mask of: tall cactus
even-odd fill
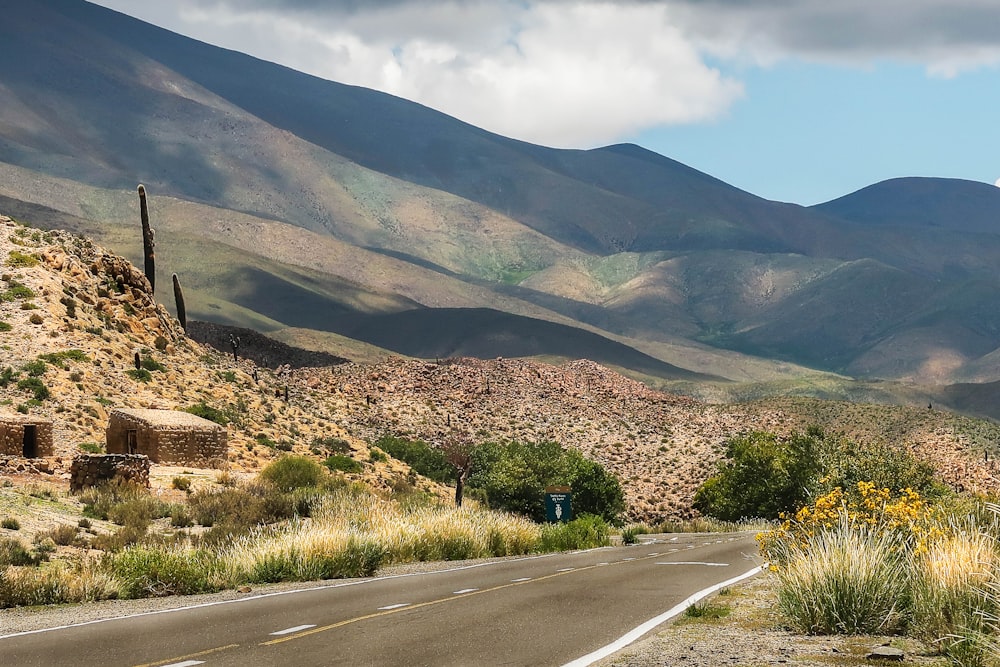
[[[137,188],[140,202],[140,212],[142,227],[144,255],[144,273],[151,286],[151,290],[155,293],[155,267],[154,244],[154,232],[150,226],[146,198],[146,193],[143,185],[139,184]]]
[[[178,277],[176,273],[172,274],[173,289],[176,307],[177,317],[181,324],[182,328],[186,331],[186,310],[181,285]]]

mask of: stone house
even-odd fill
[[[228,452],[227,428],[208,420],[183,411],[152,409],[116,409],[111,412],[106,433],[106,450],[108,454],[145,454],[151,462],[163,464],[186,465],[197,467],[221,467],[226,464]]]
[[[50,420],[31,415],[13,414],[0,414],[0,455],[17,456],[28,458],[40,458],[54,455],[53,442],[53,424]]]

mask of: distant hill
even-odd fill
[[[812,207],[814,210],[865,225],[919,228],[925,227],[992,235],[1000,235],[1000,188],[988,184],[955,179],[910,177],[893,179],[875,184],[843,197]]]
[[[41,228],[70,228],[138,261],[136,184],[148,187],[161,271],[182,276],[191,318],[266,332],[289,330],[344,335],[403,354],[433,357],[456,353],[485,357],[532,355],[590,358],[661,381],[776,383],[837,375],[926,386],[1000,381],[1000,234],[996,234],[1000,188],[950,179],[894,179],[812,208],[767,201],[666,157],[627,143],[590,150],[556,150],[505,138],[392,95],[332,82],[177,35],[80,0],[11,0],[0,22],[0,209]]]

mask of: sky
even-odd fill
[[[377,89],[421,103],[498,134],[553,147],[585,149],[623,142],[633,142],[765,198],[810,205],[834,199],[885,179],[908,176],[961,178],[1000,185],[1000,0],[393,0],[95,0],[99,4],[187,36],[339,82]]]

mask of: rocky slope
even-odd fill
[[[371,444],[384,434],[412,436],[434,442],[453,429],[465,430],[479,440],[553,440],[578,449],[605,465],[623,481],[631,518],[652,521],[690,517],[693,491],[711,473],[727,437],[753,429],[786,432],[816,423],[860,437],[890,439],[935,462],[949,483],[985,492],[1000,489],[989,453],[1000,438],[996,426],[935,411],[796,401],[738,405],[712,405],[661,393],[586,360],[558,366],[517,359],[453,359],[430,361],[394,358],[375,364],[343,363],[318,367],[298,367],[302,355],[279,359],[283,346],[267,347],[269,368],[195,342],[153,294],[143,272],[85,239],[61,232],[43,232],[0,218],[0,373],[10,367],[11,381],[0,380],[0,410],[42,414],[54,420],[56,457],[34,466],[58,478],[65,475],[71,459],[83,442],[103,443],[108,411],[115,406],[178,408],[203,403],[223,411],[230,421],[230,470],[252,472],[283,451],[326,455],[317,439],[334,438],[346,441],[354,457],[366,464],[360,476],[381,487],[413,482],[405,463],[372,455]],[[51,396],[40,401],[18,386],[41,356],[59,354],[38,375]],[[144,382],[130,375],[136,354],[163,365]],[[447,493],[424,479],[417,484],[436,493]]]

